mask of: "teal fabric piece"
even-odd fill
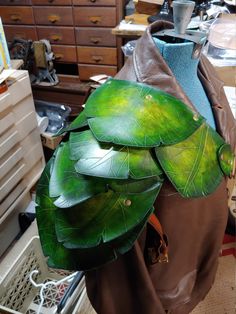
[[[201,115],[205,117],[209,125],[216,129],[214,118],[210,104],[205,92],[199,79],[197,75],[197,70],[199,59],[192,59],[192,53],[194,44],[193,42],[175,43],[167,43],[157,38],[154,38],[155,43],[164,59],[170,68],[177,80],[180,85],[188,97],[194,105]]]

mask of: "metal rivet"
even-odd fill
[[[152,99],[152,95],[149,94],[148,96],[147,94],[145,98],[148,100]]]
[[[198,114],[194,114],[193,116],[193,120],[198,121],[199,119],[199,115]]]
[[[128,199],[124,201],[124,205],[127,206],[131,206],[132,203],[131,200]]]

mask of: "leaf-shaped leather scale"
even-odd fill
[[[114,193],[114,192],[110,190],[106,193],[102,193],[72,208],[62,209],[58,209],[56,215],[56,223],[55,221],[57,236],[58,240],[63,243],[66,248],[87,248],[97,246],[101,243],[105,243],[115,239],[125,234],[140,223],[144,218],[152,207],[161,186],[157,189],[137,194]]]
[[[222,180],[223,175],[218,160],[218,150],[224,142],[222,138],[209,126],[207,124],[203,124],[197,131],[184,141],[177,144],[164,147],[160,147],[156,148],[156,154],[161,165],[167,175],[172,183],[181,195],[185,197],[198,197],[205,196],[213,192]]]
[[[221,168],[225,175],[230,176],[228,177],[234,176],[235,169],[236,165],[235,156],[233,153],[229,144],[223,144],[220,148],[218,152],[219,160]]]
[[[162,145],[167,145],[180,142],[192,134],[202,123],[204,118],[191,111],[187,106],[177,99],[166,93],[157,89],[144,84],[118,80],[110,79],[93,93],[86,102],[85,113],[88,119],[88,123],[90,128],[97,139],[102,142],[110,142],[121,145],[140,147],[152,147]]]
[[[50,177],[50,170],[53,164],[54,157],[48,163],[40,179],[37,189],[37,196],[36,201],[38,205],[36,208],[36,214],[40,238],[44,255],[48,257],[47,263],[51,267],[73,270],[86,270],[98,267],[106,263],[115,259],[120,255],[130,250],[134,242],[145,225],[146,221],[153,210],[153,207],[149,210],[143,220],[134,228],[123,236],[119,237],[115,240],[109,242],[92,248],[78,249],[68,249],[64,247],[62,243],[58,241],[55,228],[56,213],[58,209],[54,204],[54,199],[50,198],[48,189]]]
[[[70,158],[79,161],[75,164],[75,168],[78,173],[100,177],[120,179],[127,179],[129,178],[138,179],[161,175],[162,171],[157,163],[153,158],[150,151],[146,149],[136,148],[106,144],[99,143],[90,130],[78,133],[73,132],[70,136]]]
[[[58,207],[64,208],[73,206],[85,200],[98,193],[106,191],[105,183],[101,179],[97,178],[86,177],[78,174],[75,170],[74,165],[76,161],[70,160],[69,143],[62,143],[56,152],[55,160],[49,185],[50,197],[60,197],[55,201],[55,205]]]

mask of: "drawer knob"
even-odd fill
[[[95,3],[97,1],[95,0],[90,0],[90,2]]]
[[[100,22],[101,21],[101,17],[97,17],[95,15],[94,17],[90,17],[90,22],[93,22],[91,23],[96,24]]]
[[[97,44],[102,40],[100,38],[92,37],[91,36],[90,40],[93,44]]]
[[[49,4],[50,3],[54,2],[54,0],[48,0]]]
[[[52,23],[54,23],[60,20],[60,16],[52,14],[53,15],[49,15],[48,18],[48,20]]]
[[[97,63],[101,62],[103,59],[103,57],[101,56],[92,56],[92,60],[96,62]]]
[[[10,17],[12,21],[17,22],[17,21],[21,21],[22,17],[21,19],[21,15],[17,14],[12,14]]]
[[[53,41],[60,41],[62,38],[62,36],[58,34],[54,34],[50,36],[50,39]]]
[[[61,54],[57,53],[59,54],[55,54],[55,59],[58,60],[62,59],[64,56],[65,55]]]

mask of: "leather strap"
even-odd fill
[[[160,245],[157,247],[150,249],[149,254],[150,252],[149,256],[153,263],[159,262],[160,263],[167,263],[168,261],[168,248],[167,237],[164,233],[160,222],[154,213],[153,212],[149,218],[148,222],[154,229],[158,234],[160,238]]]

